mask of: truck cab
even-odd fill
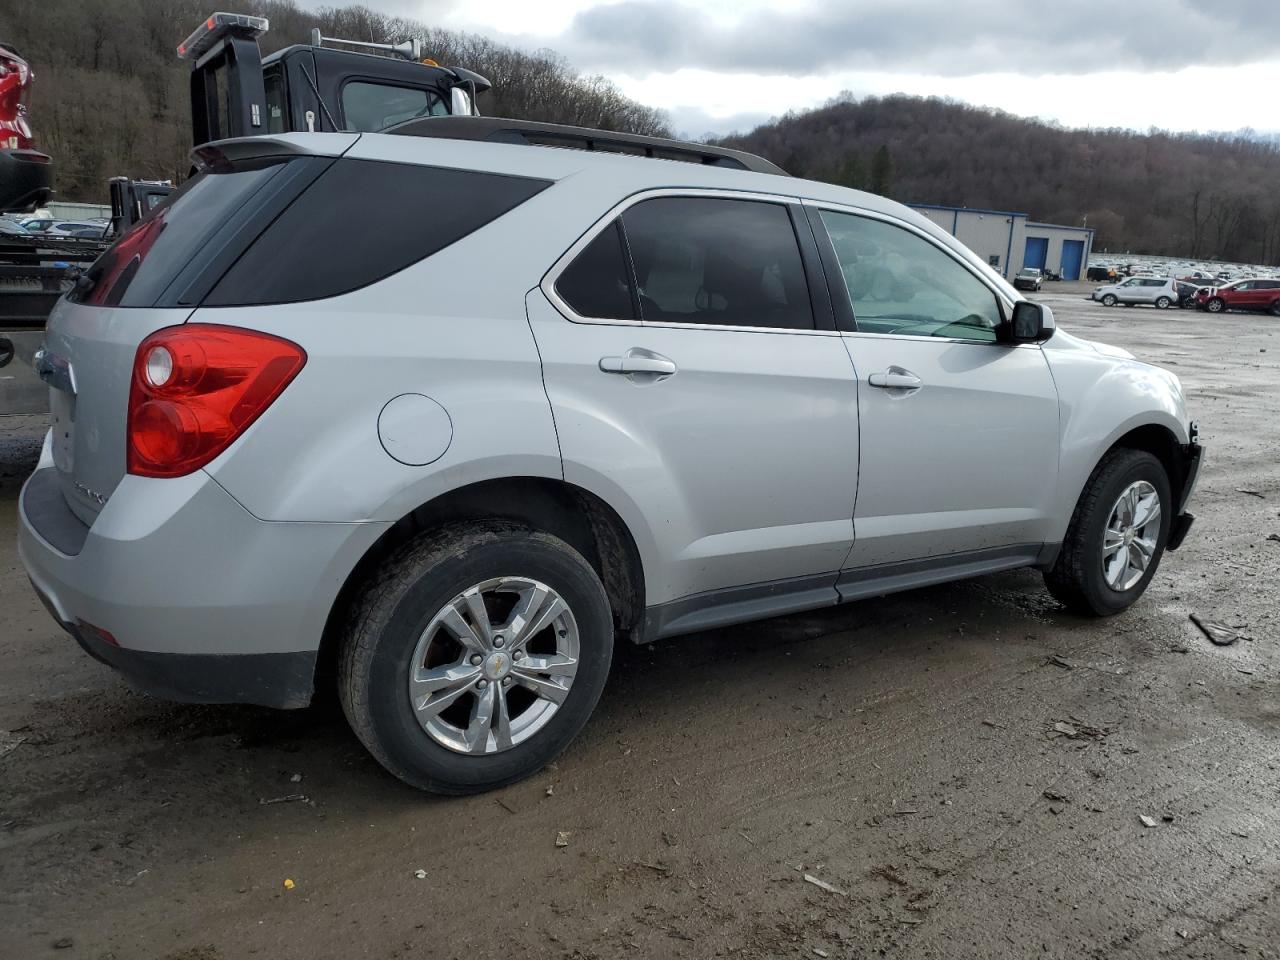
[[[420,40],[383,44],[325,38],[313,29],[310,44],[293,44],[262,58],[257,40],[270,28],[266,18],[216,12],[177,48],[179,57],[192,60],[191,89],[194,145],[234,137],[291,132],[375,132],[407,120],[432,116],[475,115],[476,96],[491,86],[483,77],[462,68],[444,66],[422,56]],[[335,43],[362,48],[356,51],[325,46]]]

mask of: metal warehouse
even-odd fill
[[[1091,228],[1031,222],[1027,213],[923,204],[910,204],[913,208],[953,235],[1006,277],[1011,278],[1024,267],[1035,267],[1061,275],[1064,280],[1077,280],[1083,278],[1091,250],[1094,232]]]

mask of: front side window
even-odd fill
[[[430,90],[351,80],[343,87],[341,97],[346,130],[357,132],[378,132],[403,121],[423,117],[449,115],[448,106],[442,98]]]
[[[645,323],[678,323],[796,329],[815,328],[806,277],[790,215],[785,206],[769,202],[701,197],[661,197],[640,202],[623,213],[622,223],[633,266],[641,317]]]
[[[821,217],[835,249],[859,331],[900,335],[941,337],[995,342],[1003,316],[994,292],[965,267],[941,249],[906,229],[867,217],[822,210]]]

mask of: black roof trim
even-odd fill
[[[786,171],[759,156],[731,149],[670,139],[563,125],[492,117],[472,117],[453,116],[412,119],[379,132],[396,135],[572,148],[681,161],[768,174],[787,176]]]

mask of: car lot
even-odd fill
[[[35,462],[39,420],[0,423],[0,606],[5,624],[0,704],[0,957],[66,956],[216,960],[244,957],[543,956],[946,956],[1280,956],[1280,688],[1276,599],[1280,586],[1280,442],[1280,320],[1253,315],[1105,308],[1084,299],[1093,284],[1047,283],[1040,294],[1067,331],[1123,346],[1181,375],[1207,449],[1189,542],[1163,564],[1146,597],[1121,618],[1089,622],[1064,615],[1027,570],[619,651],[598,715],[555,767],[518,786],[461,801],[426,798],[390,778],[366,755],[331,703],[288,715],[250,708],[177,706],[138,696],[56,630],[24,579],[13,545],[18,478]],[[1192,611],[1248,635],[1228,647],[1213,646],[1188,619]]]

